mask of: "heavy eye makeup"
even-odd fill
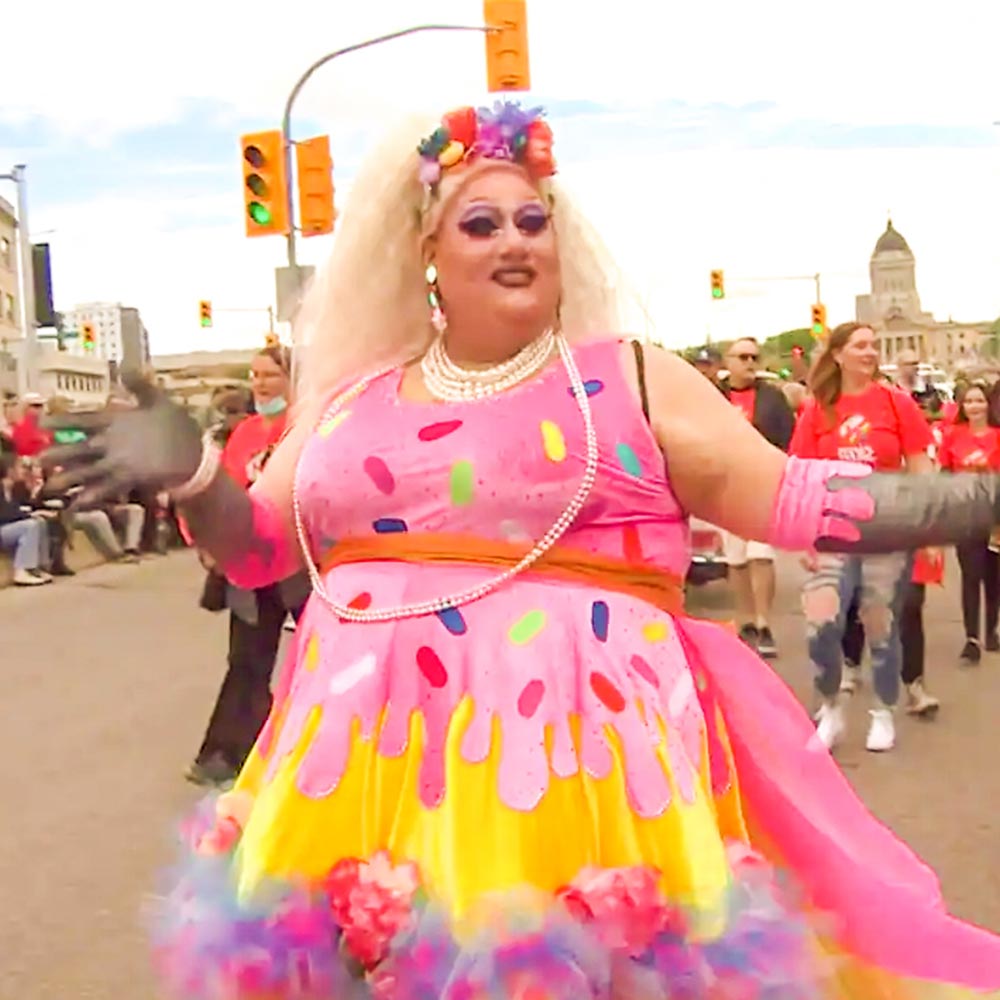
[[[472,207],[462,216],[458,223],[459,230],[472,238],[483,239],[492,237],[502,229],[506,218],[505,214],[500,209],[480,205]],[[514,224],[523,235],[532,236],[540,234],[548,228],[550,218],[544,207],[536,202],[517,209],[512,216]]]

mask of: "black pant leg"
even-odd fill
[[[986,545],[984,541],[964,542],[955,547],[961,571],[961,600],[964,629],[968,638],[980,639],[980,594],[982,589],[985,564]]]
[[[238,726],[234,734],[233,751],[237,766],[241,766],[250,752],[271,710],[272,704],[271,681],[282,636],[283,626],[287,613],[276,586],[257,591],[258,622],[242,634],[237,654],[243,679]]]
[[[1000,614],[1000,554],[990,551],[988,546],[984,546],[986,550],[984,554],[983,575],[983,589],[985,600],[985,632],[987,636],[997,631]]]
[[[925,585],[909,582],[905,588],[900,614],[900,639],[902,647],[902,680],[906,685],[923,678],[925,657],[925,637],[923,623],[923,613],[926,591]]]

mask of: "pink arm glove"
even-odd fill
[[[860,553],[899,552],[937,545],[946,545],[977,538],[987,539],[993,525],[1000,522],[1000,494],[997,474],[960,474],[950,475],[874,472],[866,465],[789,457],[777,494],[768,539],[774,546],[795,551],[809,550]]]

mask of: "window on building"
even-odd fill
[[[14,296],[8,293],[4,295],[3,304],[2,318],[8,322],[15,323],[16,304]]]
[[[0,264],[8,270],[12,269],[13,258],[11,241],[6,236],[0,237]]]

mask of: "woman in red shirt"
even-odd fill
[[[284,623],[289,611],[298,619],[308,595],[308,584],[303,578],[295,578],[258,590],[244,590],[229,583],[225,600],[230,611],[228,669],[200,749],[186,776],[197,784],[225,784],[237,775],[270,711],[272,702],[270,686]],[[228,438],[222,456],[223,465],[233,479],[249,490],[285,432],[290,386],[290,352],[280,347],[267,347],[258,353],[251,364],[251,385],[256,413],[239,423]]]
[[[823,553],[809,555],[810,576],[805,585],[804,602],[809,634],[809,654],[816,668],[816,686],[821,696],[817,733],[822,743],[831,749],[845,733],[845,719],[840,692],[843,670],[842,642],[847,613],[856,592],[860,592],[860,615],[869,641],[876,701],[865,746],[872,751],[890,750],[895,742],[894,709],[899,700],[902,659],[898,617],[903,590],[909,579],[910,554],[846,555]],[[845,323],[834,329],[811,374],[811,397],[805,404],[789,449],[791,454],[805,458],[823,458],[862,462],[884,471],[932,472],[928,450],[933,442],[928,425],[911,397],[877,381],[879,356],[873,331],[860,323]]]
[[[961,600],[966,639],[960,658],[970,664],[978,663],[981,657],[980,618],[981,594],[985,596],[985,648],[989,651],[1000,651],[1000,638],[997,631],[1000,608],[1000,558],[990,547],[988,538],[957,544],[956,549],[961,572]],[[943,470],[951,472],[984,472],[1000,470],[1000,428],[991,408],[986,383],[974,382],[966,386],[960,394],[955,422],[946,432],[939,454],[939,462]]]

